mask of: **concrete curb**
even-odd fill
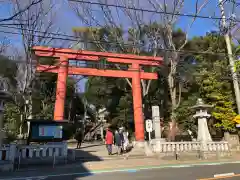
[[[157,169],[172,168],[184,168],[188,167],[203,166],[223,165],[226,164],[240,164],[240,161],[233,161],[235,162],[228,161],[225,161],[221,162],[205,162],[195,163],[191,164],[191,163],[176,164],[172,164],[151,166],[140,166],[125,168],[114,169],[100,170],[93,170],[87,173],[94,174],[108,173],[113,172],[135,172],[141,170]]]
[[[1,179],[0,180],[21,180],[24,178],[28,179],[43,178],[56,177],[63,176],[78,175],[82,175],[87,176],[105,173],[122,172],[134,173],[141,170],[159,169],[170,168],[183,168],[201,166],[221,165],[228,164],[240,164],[240,161],[236,161],[232,162],[230,161],[227,161],[223,162],[207,162],[188,164],[173,164],[158,166],[141,166],[129,168],[110,169],[104,170],[90,170],[87,172],[72,173],[58,174],[51,174],[43,176],[24,177],[11,178],[7,178]]]
[[[152,158],[150,159],[157,158],[159,157],[157,155],[155,156],[138,155],[134,155],[126,156],[122,155],[124,156],[113,156],[115,157],[108,156],[104,156],[99,158],[103,161],[106,160],[108,161],[111,160],[115,161],[113,160],[117,160],[132,159],[139,159],[139,158],[143,159],[147,159]],[[95,159],[93,156],[93,158],[89,157],[76,157],[76,160],[82,160],[91,161]]]

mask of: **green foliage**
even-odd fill
[[[221,75],[212,74],[214,73],[210,74],[209,72],[205,72],[205,78],[202,82],[202,84],[200,90],[203,98],[204,97],[208,103],[214,105],[213,111],[212,112],[212,116],[218,121],[215,125],[216,127],[221,128],[227,131],[235,131],[235,124],[233,121],[234,117],[237,115],[234,108],[231,86],[232,85],[227,82],[221,81],[219,81],[220,77],[219,76]]]
[[[8,138],[12,139],[12,140],[16,138],[19,132],[19,128],[21,123],[20,118],[21,115],[18,106],[15,104],[10,102],[5,104],[4,119],[4,129]]]
[[[196,104],[197,99],[199,96],[198,92],[196,92],[193,94],[188,93],[187,97],[183,97],[185,98],[177,109],[176,111],[177,121],[182,128],[184,130],[188,130],[188,129],[195,133],[197,132],[196,118],[195,120],[193,117],[193,116],[195,112],[190,108]]]
[[[133,120],[133,114],[132,103],[132,99],[131,94],[127,94],[124,96],[122,96],[117,107],[116,111],[113,115],[112,122],[112,124],[114,124],[118,126],[122,126],[129,127],[129,121]]]
[[[4,56],[0,55],[0,65],[1,63],[0,70],[0,75],[3,77],[8,78],[11,86],[15,86],[16,84],[15,76],[17,71],[17,67],[16,63],[12,60],[11,60]]]
[[[228,61],[225,56],[220,56],[215,52],[222,52],[226,53],[226,48],[225,44],[224,37],[214,34],[210,34],[206,36],[201,38],[195,38],[190,42],[190,46],[196,50],[210,52],[214,52],[215,54],[199,54],[195,56],[196,62],[196,67],[194,73],[194,82],[198,85],[199,97],[203,98],[206,103],[214,105],[214,107],[212,110],[212,117],[215,121],[215,126],[222,129],[226,131],[234,131],[235,129],[233,119],[236,116],[234,100],[230,78],[230,72],[228,66]]]
[[[31,96],[29,96],[17,91],[16,84],[11,84],[12,86],[11,92],[13,92],[12,102],[6,103],[5,107],[4,118],[4,128],[7,134],[8,139],[15,139],[19,133],[20,127],[25,122],[21,122],[21,115],[24,121],[29,114],[29,106],[24,104],[24,100],[23,96],[26,98],[31,98],[32,106],[32,114],[33,118],[46,119],[53,119],[54,106],[55,102],[56,86],[57,75],[50,73],[41,73],[36,75],[36,77],[33,82],[31,86]],[[16,69],[14,69],[17,65],[16,63],[9,60],[2,61],[0,57],[0,64],[4,62],[4,65],[0,67],[4,67],[5,64],[11,68],[7,72],[0,68],[0,75],[1,75],[10,79],[15,80],[15,73]],[[73,97],[75,89],[75,81],[69,76],[67,83],[67,89],[66,106],[69,107],[70,102]],[[42,58],[41,62],[45,64],[52,64],[55,62],[51,58],[49,59]],[[69,108],[66,108],[66,114],[68,114]],[[23,132],[24,134],[25,128]]]

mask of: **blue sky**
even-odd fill
[[[66,2],[66,0],[58,0],[55,2],[63,2],[59,7],[56,20],[57,24],[63,33],[68,34],[72,34],[72,27],[81,26],[83,25],[79,19],[74,13],[71,9]],[[198,18],[194,23],[189,32],[189,36],[190,38],[194,36],[205,35],[207,31],[217,29],[217,26],[213,23],[215,23],[215,21],[211,19],[202,19]],[[214,12],[217,12],[218,17],[219,15],[217,8],[217,4],[218,0],[209,0],[210,2],[206,7],[206,8],[202,10],[201,15],[207,15],[209,16],[214,15]],[[183,13],[188,13],[186,14],[194,13],[195,7],[195,1],[197,0],[185,0],[185,4],[183,9]],[[11,11],[11,7],[9,3],[4,3],[4,5],[0,6],[0,19],[8,17]],[[179,17],[179,19],[177,23],[177,27],[179,27],[185,30],[190,22],[192,18],[184,17]],[[16,44],[20,39],[13,35],[13,37]],[[7,35],[0,32],[0,36],[2,36]],[[8,30],[3,28],[0,30]],[[200,2],[202,1],[204,0],[200,0]]]
[[[83,25],[79,19],[68,5],[66,0],[55,0],[55,3],[58,3],[59,7],[58,5],[56,20],[56,24],[59,28],[61,33],[66,33],[64,34],[72,35],[72,27],[74,27],[83,26]],[[206,34],[206,32],[213,30],[217,30],[216,21],[215,21],[211,19],[204,19],[198,18],[194,23],[189,32],[189,38],[190,38],[194,36],[202,36]],[[213,16],[215,12],[216,14],[214,15],[219,16],[219,12],[217,6],[217,4],[218,0],[209,0],[210,2],[202,11],[200,15],[209,16]],[[185,0],[184,9],[183,7],[182,13],[190,14],[194,14],[195,8],[195,4],[196,0]],[[8,17],[11,13],[11,7],[9,3],[5,3],[0,5],[0,19]],[[16,35],[5,34],[0,32],[0,41],[2,37],[7,36],[15,46],[20,46],[21,44],[21,40],[20,36]],[[187,17],[179,17],[176,26],[179,27],[184,30],[187,28],[192,19]],[[230,14],[229,7],[226,7],[226,15],[229,16]],[[2,30],[7,31],[12,31],[12,30],[0,27],[0,31]],[[98,12],[97,17],[101,17],[101,13]],[[199,0],[199,2],[203,2],[205,0]],[[84,87],[81,86],[82,91]],[[143,0],[141,0],[145,2],[147,1]],[[123,23],[125,20],[124,18]],[[62,2],[61,4],[59,3]]]
[[[218,28],[218,23],[216,20],[210,19],[205,19],[197,18],[190,30],[189,32],[189,36],[190,38],[194,36],[201,36],[206,34],[206,32],[213,30],[217,30]],[[64,22],[64,30],[70,33],[73,26],[80,26],[82,25],[79,19],[69,7],[69,6],[65,4],[61,12],[64,12],[64,15],[60,16],[61,18]],[[220,15],[218,5],[218,0],[209,0],[209,3],[202,10],[200,14],[198,15],[209,16],[216,16],[220,17]],[[194,14],[195,12],[195,6],[196,0],[185,0],[185,2],[184,6],[182,10],[182,13],[189,14]],[[182,17],[180,16],[177,22],[176,26],[179,27],[184,30],[188,27],[188,25],[192,20],[192,18],[186,17]],[[226,16],[229,17],[232,11],[231,4],[226,4],[225,6]],[[102,16],[102,14],[96,11],[95,16],[99,19],[98,17]],[[148,7],[143,2],[140,7],[144,8],[145,9]],[[199,7],[204,1],[206,0],[199,0]],[[119,23],[121,24],[125,23],[125,19],[123,17],[123,21]],[[240,9],[234,11],[240,13]],[[148,2],[145,0],[138,0],[144,2]],[[109,4],[112,4],[110,0],[108,0]],[[157,0],[160,2],[163,0]],[[174,0],[168,0],[170,2]],[[171,2],[170,5],[168,6],[171,6]],[[92,6],[95,7],[96,9],[96,6]]]
[[[211,19],[209,19],[197,18],[189,31],[189,37],[205,35],[207,31],[211,30],[215,30],[217,28],[214,23],[215,23],[215,21]],[[217,4],[216,1],[210,0],[211,2],[205,6],[207,7],[203,9],[202,10],[200,14],[200,15],[209,16],[213,15],[213,13],[209,10],[211,9],[215,9],[213,10],[217,11],[216,4]],[[195,1],[193,0],[187,0],[187,2],[183,9],[183,12],[190,14],[194,14],[195,10]],[[180,17],[177,25],[178,26],[184,30],[184,28],[185,30],[188,26],[190,22],[191,24],[192,18],[184,17]]]

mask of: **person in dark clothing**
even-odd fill
[[[119,130],[119,134],[121,143],[121,153],[123,153],[123,147],[124,141],[123,130]]]
[[[121,137],[118,131],[116,129],[115,134],[115,144],[117,147],[117,151],[118,155],[120,155],[122,151],[122,142]]]
[[[78,130],[76,133],[75,138],[77,141],[77,148],[78,150],[81,146],[83,139],[83,134],[81,130]]]

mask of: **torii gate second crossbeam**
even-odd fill
[[[141,83],[141,79],[147,79],[149,80],[158,78],[156,73],[144,72],[140,66],[158,66],[162,64],[162,58],[158,57],[140,56],[128,54],[120,54],[103,52],[99,52],[80,50],[65,49],[46,47],[36,46],[32,48],[37,57],[55,57],[58,61],[58,65],[44,65],[38,64],[36,70],[39,72],[48,72],[57,73],[58,75],[56,91],[56,99],[54,113],[54,121],[64,120],[64,108],[66,93],[66,84],[68,75],[77,75],[100,76],[108,77],[127,78],[132,78],[132,84],[133,106],[134,112],[135,136],[137,141],[144,141],[144,120],[142,106],[142,98]],[[105,58],[107,62],[116,63],[122,63],[127,64],[131,67],[127,70],[119,70],[101,69],[93,68],[77,67],[69,64],[69,60],[79,60],[92,61],[96,62],[100,60],[100,58]]]

